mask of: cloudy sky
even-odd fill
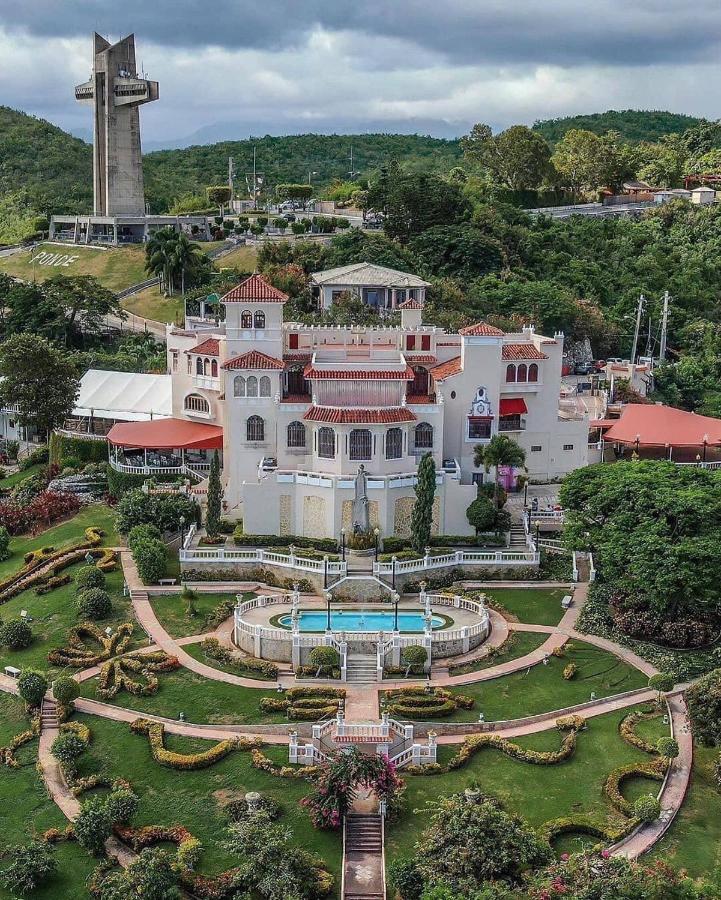
[[[160,101],[142,111],[146,147],[194,138],[204,140],[274,133],[386,130],[417,131],[445,136],[465,133],[473,122],[486,121],[498,129],[517,122],[612,108],[657,108],[717,118],[721,115],[721,99],[714,87],[721,76],[721,3],[717,0],[695,0],[692,18],[683,0],[389,0],[95,0],[0,0],[0,102],[40,116],[78,133],[90,128],[90,110],[74,103],[72,87],[88,78],[93,29],[112,40],[135,31],[139,63],[160,85]]]

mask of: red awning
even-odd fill
[[[151,421],[119,423],[114,425],[108,435],[108,442],[115,446],[149,449],[223,449],[223,429],[218,426],[170,418]]]
[[[506,398],[500,400],[499,409],[499,415],[502,416],[518,415],[527,413],[527,407],[524,398]]]
[[[721,446],[721,419],[703,416],[671,407],[658,405],[629,404],[624,407],[621,417],[603,435],[604,441],[631,445],[648,446],[701,447],[704,443],[710,446]]]

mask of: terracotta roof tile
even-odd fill
[[[400,304],[396,307],[401,310],[423,310],[423,305],[418,300],[414,299],[410,299]]]
[[[311,364],[304,369],[304,377],[308,379],[325,380],[355,380],[359,381],[392,380],[414,380],[415,375],[412,369],[408,366],[403,370],[358,369],[338,370],[327,370],[314,368]]]
[[[215,338],[209,338],[185,352],[187,354],[198,354],[206,356],[219,356],[219,340]]]
[[[283,354],[283,361],[287,363],[307,363],[311,361],[312,357],[312,353],[306,352],[292,352]]]
[[[502,345],[502,360],[543,360],[548,359],[548,356],[539,351],[533,344],[527,343],[510,343]]]
[[[239,356],[229,360],[223,365],[223,369],[230,369],[234,370],[241,369],[257,370],[266,369],[281,370],[286,367],[282,361],[256,350],[251,350]]]
[[[501,336],[505,333],[501,330],[484,322],[480,322],[473,325],[460,329],[459,334],[466,336]]]
[[[438,362],[437,358],[435,356],[428,354],[415,354],[403,351],[408,363],[412,365],[418,364],[421,365],[432,365]]]
[[[336,408],[330,407],[311,406],[305,414],[304,419],[310,421],[323,422],[331,424],[389,424],[415,421],[417,417],[413,412],[404,407],[377,409]]]
[[[462,372],[461,357],[457,356],[430,369],[431,374],[436,381],[440,381],[458,374]]]
[[[224,295],[219,302],[224,303],[250,301],[277,302],[285,302],[289,299],[288,295],[269,284],[262,275],[255,273],[233,288]]]

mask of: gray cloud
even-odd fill
[[[127,0],[120,5],[114,0],[30,0],[0,0],[0,20],[6,28],[25,30],[34,35],[77,37],[93,29],[115,36],[134,30],[140,38],[164,46],[189,48],[214,45],[230,49],[280,50],[302,47],[313,30],[319,27],[332,32],[355,32],[359,55],[379,37],[391,37],[408,43],[407,53],[439,55],[447,62],[480,65],[512,63],[561,65],[602,64],[637,66],[667,62],[684,64],[714,59],[721,44],[721,7],[716,0],[696,0],[692,28],[683,14],[688,10],[681,0],[599,0],[593,3],[565,0],[449,0],[441,4],[431,0],[268,0],[263,3],[245,0],[178,0],[174,2]],[[403,66],[404,58],[389,59],[387,64]]]

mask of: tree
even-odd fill
[[[17,618],[0,624],[0,645],[8,647],[11,650],[19,650],[27,648],[32,643],[33,635],[30,625],[23,619]]]
[[[433,508],[436,486],[436,471],[435,462],[431,453],[425,453],[419,463],[417,473],[417,481],[415,489],[416,499],[412,510],[411,521],[411,540],[415,550],[422,553],[429,544],[431,534],[433,517]]]
[[[523,125],[514,125],[494,137],[489,126],[484,124],[476,124],[469,135],[461,139],[461,145],[466,159],[479,165],[488,170],[496,182],[500,185],[514,191],[538,189],[551,172],[550,160],[551,156],[550,147],[541,134]]]
[[[673,738],[669,736],[663,736],[657,741],[656,748],[657,752],[666,759],[671,760],[676,758],[679,756],[680,750],[678,742]]]
[[[61,312],[64,324],[64,341],[66,346],[70,346],[77,334],[87,333],[96,334],[101,331],[105,318],[110,315],[122,319],[126,318],[126,314],[115,294],[104,286],[92,276],[68,276],[58,275],[45,282],[43,288],[45,295],[54,308]]]
[[[385,216],[384,228],[388,236],[405,244],[414,236],[422,233],[432,226],[454,224],[466,218],[469,212],[469,206],[458,184],[450,182],[429,173],[399,173],[382,177],[369,188],[368,203],[371,208],[384,210]]]
[[[79,695],[79,685],[74,679],[68,676],[58,676],[53,683],[52,691],[54,699],[62,706],[69,706]]]
[[[154,232],[146,244],[146,271],[160,277],[163,290],[172,296],[176,281],[179,276],[181,292],[185,294],[185,289],[191,279],[201,283],[209,273],[209,261],[197,244],[191,241],[184,232],[177,232],[172,228],[163,228]]]
[[[51,845],[41,841],[35,841],[27,845],[7,847],[3,851],[5,865],[0,872],[0,883],[11,894],[24,896],[31,893],[56,873],[57,865]]]
[[[633,804],[633,815],[645,823],[649,823],[655,820],[659,817],[661,809],[658,799],[652,793],[638,797]]]
[[[468,224],[438,225],[430,228],[411,240],[409,248],[431,275],[442,277],[454,277],[467,280],[501,269],[503,261],[502,248],[495,238],[484,234],[480,229]]]
[[[198,509],[196,502],[192,499],[180,494],[156,495],[145,494],[142,490],[136,489],[125,493],[116,506],[116,527],[121,534],[127,534],[137,525],[150,525],[159,531],[146,534],[158,538],[161,532],[178,531],[181,525],[180,520],[183,516],[186,525],[196,520]]]
[[[403,648],[401,654],[401,660],[409,669],[414,668],[420,668],[424,666],[427,660],[428,656],[427,650],[422,645],[411,645]]]
[[[283,183],[276,186],[276,195],[279,201],[288,200],[295,204],[296,202],[301,203],[304,209],[306,203],[313,195],[313,186],[309,184],[299,183]]]
[[[714,746],[721,746],[721,669],[717,668],[698,679],[687,690],[685,694],[689,712],[693,727],[694,737],[703,744]]]
[[[0,526],[0,561],[3,561],[9,558],[11,554],[10,547],[10,535],[7,528],[4,526]]]
[[[608,186],[615,189],[620,186],[621,182],[635,173],[636,163],[629,146],[620,144],[617,133],[609,132],[602,136],[580,129],[570,129],[556,145],[551,161],[558,173],[561,184],[578,197],[583,193],[593,191],[600,187]]]
[[[310,665],[320,669],[337,667],[339,663],[339,655],[337,650],[333,646],[315,646],[311,651],[309,658]]]
[[[496,521],[497,511],[492,501],[484,496],[479,496],[469,505],[466,511],[467,518],[470,525],[475,528],[476,533],[490,531],[493,527]]]
[[[524,872],[550,862],[552,855],[550,847],[522,820],[503,811],[496,801],[484,797],[474,803],[461,794],[439,797],[429,815],[430,823],[416,845],[415,862],[427,888],[439,882],[463,896],[471,896],[474,891],[481,890],[487,881],[516,881]]]
[[[79,392],[80,382],[72,359],[43,339],[31,334],[18,334],[9,338],[0,345],[0,401],[7,407],[17,403],[19,423],[26,427],[36,427],[41,434],[46,435],[63,422],[72,411]]]
[[[65,770],[69,772],[74,772],[77,761],[86,749],[86,744],[76,733],[72,731],[61,732],[54,740],[51,746],[51,752]]]
[[[219,185],[205,188],[209,203],[219,206],[219,213],[222,219],[224,213],[224,205],[232,199],[232,191],[228,185]]]
[[[143,584],[157,584],[165,574],[167,562],[166,546],[161,540],[149,539],[136,543],[132,550],[132,556]]]
[[[674,677],[670,674],[659,672],[649,677],[648,684],[649,688],[657,691],[657,699],[659,703],[662,698],[662,694],[672,690],[675,683]]]
[[[177,885],[177,875],[172,857],[164,850],[146,847],[125,869],[113,871],[100,882],[97,891],[97,900],[135,900],[139,898],[146,900],[178,900],[182,896]]]
[[[499,470],[501,466],[520,468],[525,465],[525,451],[511,438],[502,434],[497,434],[492,437],[487,445],[477,445],[474,449],[474,466],[483,468],[487,475],[492,467],[494,471],[494,486],[493,501],[494,509],[499,510],[499,484],[500,474]]]
[[[216,538],[220,532],[220,523],[222,508],[222,497],[223,495],[220,474],[219,454],[216,448],[211,459],[207,495],[206,522],[206,532],[210,538]]]
[[[48,688],[48,683],[44,674],[38,671],[31,669],[23,669],[18,680],[18,688],[20,696],[30,708],[39,708]]]
[[[74,832],[79,845],[92,855],[100,855],[104,850],[105,843],[112,833],[112,820],[104,797],[96,796],[89,799],[84,802],[74,823]]]

